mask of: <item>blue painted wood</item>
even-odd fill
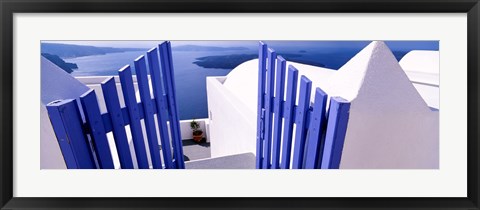
[[[178,143],[175,138],[179,138],[177,134],[174,130],[174,125],[170,122],[172,122],[172,116],[174,113],[170,110],[170,106],[174,92],[172,90],[172,81],[167,82],[168,78],[167,73],[170,74],[170,59],[168,54],[170,54],[167,42],[162,42],[158,47],[160,62],[163,88],[164,96],[166,97],[162,98],[166,101],[161,105],[166,107],[167,115],[168,120],[170,121],[169,126],[171,137],[171,146],[173,151],[172,158],[172,168],[178,168],[178,164],[176,160],[178,157],[177,153]]]
[[[326,125],[326,119],[325,114],[326,110],[327,94],[319,88],[316,88],[315,101],[313,108],[313,112],[311,115],[308,130],[309,133],[307,139],[306,155],[305,168],[308,169],[314,169],[318,167],[323,153],[323,147],[324,141],[322,138]]]
[[[108,132],[112,132],[113,130],[110,114],[108,113],[102,113],[101,116],[102,121],[104,125],[105,132],[108,133]]]
[[[283,57],[279,56],[277,58],[276,81],[274,105],[274,114],[273,131],[273,137],[272,142],[273,146],[272,153],[272,168],[276,169],[280,169],[280,156],[281,140],[283,112],[283,102],[285,85],[285,81],[286,61]]]
[[[60,101],[50,103],[46,106],[49,117],[63,156],[68,169],[92,169],[96,168],[95,162],[88,142],[83,132],[82,125],[83,124],[78,105],[76,101],[72,99]]]
[[[171,78],[172,79],[171,82],[172,85],[168,87],[172,89],[174,98],[176,99],[176,87],[174,77],[174,73],[173,60],[172,56],[171,43],[170,41],[166,41],[165,43],[166,47],[167,54],[166,52],[165,56],[168,57],[168,61]]]
[[[162,151],[164,163],[167,169],[173,168],[173,161],[171,151],[170,136],[169,138],[167,122],[168,118],[168,111],[165,94],[163,92],[163,85],[161,75],[161,71],[158,56],[158,52],[157,48],[153,48],[147,52],[148,61],[151,77],[153,92],[155,98],[155,102],[158,109],[157,116],[157,123],[159,128]]]
[[[350,103],[344,99],[339,97],[332,97],[330,100],[330,104],[328,117],[328,121],[325,139],[325,144],[322,159],[321,169],[338,169],[340,165],[341,158],[349,116]]]
[[[258,169],[262,168],[263,158],[263,151],[264,129],[264,112],[264,108],[265,86],[266,63],[267,55],[267,46],[264,42],[259,42],[259,57],[258,80],[258,92],[257,115],[257,127],[256,142],[257,140],[256,149],[256,168]]]
[[[139,91],[141,100],[143,104],[144,112],[145,116],[144,120],[145,124],[145,129],[147,136],[149,149],[152,162],[153,169],[161,169],[162,165],[159,152],[160,148],[158,142],[155,123],[154,118],[154,111],[153,104],[151,98],[148,78],[147,73],[147,69],[145,59],[146,58],[142,55],[134,61],[135,68],[136,72]]]
[[[52,125],[55,135],[65,161],[66,167],[69,169],[73,169],[78,168],[77,165],[73,150],[71,147],[65,126],[63,123],[63,120],[60,114],[59,105],[62,101],[55,101],[50,103],[46,106],[49,116],[50,121]],[[81,119],[76,119],[76,120],[81,122]],[[81,129],[81,123],[79,123]]]
[[[80,96],[80,99],[84,113],[87,124],[90,130],[90,134],[93,140],[93,145],[96,153],[98,163],[100,168],[105,169],[113,169],[114,167],[112,156],[106,135],[102,120],[96,95],[93,89],[92,89]]]
[[[288,68],[287,87],[287,92],[284,110],[284,120],[283,141],[281,159],[281,168],[286,169],[290,168],[290,158],[292,143],[292,139],[294,119],[293,116],[296,97],[298,76],[298,70],[294,67],[290,65]]]
[[[110,118],[110,114],[108,113],[102,113],[102,118],[104,125],[105,130],[107,133],[113,131],[113,130]],[[121,110],[123,117],[125,126],[130,124],[130,120],[129,111],[127,107],[122,107]],[[139,102],[137,103],[140,119],[144,119],[145,115],[144,117],[143,103],[141,102]],[[156,104],[157,103],[155,98],[152,98],[151,101],[152,101],[154,113],[157,114],[158,112],[158,110]],[[166,100],[165,98],[165,94],[164,96],[164,100]]]
[[[170,108],[173,118],[171,118],[173,122],[174,128],[175,133],[176,131],[176,136],[173,140],[177,142],[178,147],[175,148],[177,156],[177,157],[174,158],[179,161],[177,162],[179,170],[180,169],[184,169],[185,168],[183,152],[183,147],[180,129],[180,125],[179,121],[176,98],[176,89],[174,73],[173,60],[172,56],[171,43],[170,41],[167,41],[168,54],[170,67],[170,77],[167,81],[171,81],[171,86],[170,86],[173,94],[173,98],[172,96],[173,101],[172,105]]]
[[[304,155],[307,129],[306,119],[309,111],[310,100],[311,90],[311,82],[306,76],[302,76],[300,80],[300,89],[298,106],[296,114],[295,122],[296,126],[295,140],[294,153],[292,165],[292,169],[298,169],[303,168]]]
[[[110,118],[110,114],[108,113],[102,113],[102,117],[104,124],[105,130],[107,133],[113,131],[113,129]],[[131,119],[130,121],[130,116],[128,107],[122,107],[121,110],[124,122],[124,125],[130,125]],[[139,117],[140,119],[144,119],[143,108],[143,104],[142,102],[138,102],[137,104],[138,108],[137,110],[139,113]],[[155,105],[154,106],[154,113],[157,113],[157,109]],[[156,103],[155,99],[152,99],[152,103],[154,104]]]
[[[311,120],[311,116],[313,113],[313,107],[311,107],[315,104],[313,103],[311,103],[309,112],[308,112],[306,121],[306,125],[310,125],[311,121],[309,120]]]
[[[128,65],[119,70],[119,75],[123,94],[126,107],[128,111],[130,128],[136,156],[137,161],[139,169],[148,169],[149,165],[144,141],[140,119],[140,107],[137,103],[135,95],[135,91],[130,67]]]
[[[133,169],[133,165],[132,158],[125,129],[125,125],[117,93],[116,85],[114,77],[110,77],[101,83],[103,93],[107,110],[110,116],[113,132],[115,142],[120,163],[122,169]]]
[[[276,52],[269,48],[268,51],[268,62],[267,66],[266,85],[265,113],[265,131],[264,148],[263,146],[264,152],[263,162],[262,166],[267,169],[271,168],[271,162],[272,156],[271,158],[272,142],[272,127],[273,109],[272,105],[273,100],[272,100],[274,93],[275,71],[276,57]]]
[[[175,85],[173,67],[173,61],[171,55],[171,49],[170,42],[165,42],[159,45],[162,74],[164,77],[165,84],[165,89],[167,94],[169,113],[170,124],[172,139],[172,144],[174,152],[173,156],[174,156],[175,161],[174,165],[179,169],[184,169],[185,167],[184,163],[183,152],[180,129],[178,114],[177,107],[176,109]]]

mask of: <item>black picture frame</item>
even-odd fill
[[[254,1],[238,0],[223,1],[219,0],[98,0],[83,1],[79,0],[0,0],[1,18],[1,38],[0,101],[1,135],[0,153],[1,157],[0,174],[0,209],[51,209],[55,208],[64,209],[69,208],[108,209],[144,209],[148,208],[157,209],[270,209],[322,209],[378,208],[421,209],[479,209],[479,140],[478,113],[479,77],[479,20],[480,6],[478,0],[411,0],[407,1],[389,0],[380,1],[376,0],[303,0],[299,1],[291,0],[258,0]],[[304,13],[351,13],[467,13],[468,37],[468,160],[467,198],[40,198],[23,198],[13,197],[13,139],[13,111],[16,107],[13,103],[13,18],[14,13],[87,13],[93,13],[170,13],[174,12],[187,13],[213,12],[230,13],[262,12],[271,13],[287,12]]]

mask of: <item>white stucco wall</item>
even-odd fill
[[[211,144],[211,158],[250,152],[255,154],[256,142],[251,140],[256,138],[256,111],[252,110],[227,89],[222,85],[226,77],[207,77],[207,84],[208,99],[210,131],[209,137]]]
[[[438,112],[431,110],[411,82],[387,46],[382,42],[373,42],[338,70],[336,74],[330,78],[329,82],[324,86],[324,90],[330,95],[344,97],[351,102],[349,122],[345,139],[340,168],[391,168],[395,169],[406,168],[439,168],[439,135]]]

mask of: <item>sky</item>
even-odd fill
[[[57,43],[94,46],[101,47],[133,48],[151,48],[156,46],[163,41],[159,40],[141,41],[123,41],[119,40],[111,41],[100,40],[96,41],[65,41],[42,41],[42,43]],[[307,48],[310,46],[319,47],[346,48],[362,48],[367,45],[371,41],[302,41],[299,42],[295,41],[265,41],[269,44],[280,44],[284,47],[302,47]],[[204,46],[242,47],[246,47],[252,49],[256,49],[257,45],[257,41],[246,41],[248,42],[240,41],[172,41],[172,47],[190,44]],[[392,48],[399,49],[412,49],[439,50],[439,41],[386,41],[387,45]]]
[[[161,40],[141,41],[128,41],[116,40],[114,41],[41,41],[44,43],[61,43],[66,44],[85,45],[101,47],[108,47],[129,48],[150,48],[155,46],[164,41]],[[173,41],[171,46],[177,46],[181,45],[192,44],[192,42],[196,45],[205,46],[215,46],[219,45],[230,46],[242,46],[241,42],[222,41]]]

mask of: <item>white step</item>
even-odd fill
[[[185,162],[186,169],[255,169],[255,155],[252,153],[245,153],[241,154],[220,157],[214,158],[209,158]]]

